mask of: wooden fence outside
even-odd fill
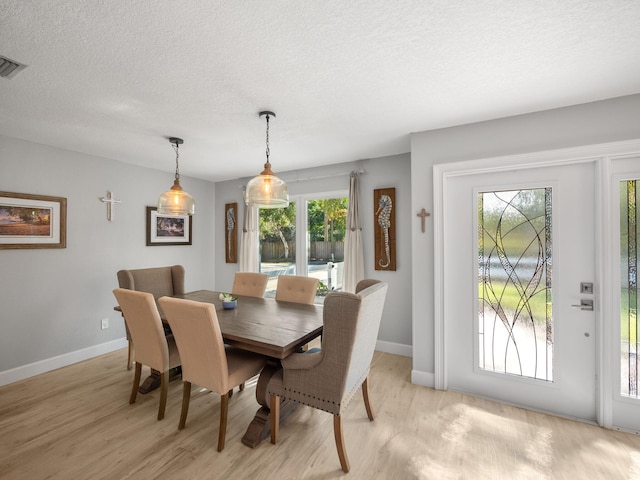
[[[314,260],[335,261],[333,262],[343,261],[344,257],[344,242],[340,241],[336,241],[332,244],[329,242],[311,242],[310,249],[310,260]],[[282,242],[261,242],[261,262],[277,262],[285,260],[285,250]],[[295,242],[288,242],[289,250],[289,259],[295,258]],[[332,260],[332,251],[334,255]]]

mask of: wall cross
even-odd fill
[[[113,221],[114,215],[114,208],[115,204],[122,203],[120,200],[116,200],[113,196],[112,192],[108,191],[106,197],[100,198],[100,201],[107,204],[107,217],[108,221]]]
[[[426,211],[423,207],[422,210],[416,215],[421,218],[421,225],[422,233],[426,232],[425,231],[425,223],[426,217],[430,216],[430,214],[426,212]]]

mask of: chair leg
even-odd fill
[[[270,396],[270,415],[271,419],[270,428],[270,438],[272,444],[276,444],[279,433],[280,415],[280,397],[272,394]]]
[[[187,416],[190,402],[191,382],[183,381],[183,399],[182,404],[181,415],[179,423],[179,430],[182,430],[185,426]]]
[[[372,407],[370,403],[369,395],[368,380],[368,376],[364,381],[362,385],[362,390],[365,406],[369,420],[372,421],[374,420],[374,413]]]
[[[229,394],[221,395],[220,412],[220,421],[219,430],[218,447],[217,449],[220,453],[224,448],[226,435],[227,419],[228,412]]]
[[[131,404],[135,403],[139,386],[141,375],[141,369],[142,365],[136,362],[135,365],[134,376],[132,390],[130,396],[129,403]]]
[[[133,348],[133,343],[130,339],[128,342],[128,353],[127,366],[127,370],[131,370],[131,369],[133,365],[133,358],[134,352]]]
[[[161,386],[160,391],[161,389],[160,401],[158,413],[158,420],[162,420],[164,418],[167,400],[168,389],[169,377],[169,371],[161,372]]]
[[[342,429],[342,423],[340,415],[334,415],[334,433],[335,441],[342,469],[346,473],[348,473],[350,468],[348,459],[346,451],[344,445],[344,441]]]

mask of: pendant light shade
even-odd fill
[[[246,196],[245,200],[247,205],[254,206],[261,208],[282,208],[287,207],[289,203],[288,188],[285,182],[276,176],[271,169],[271,165],[269,161],[270,150],[269,149],[269,120],[270,116],[276,117],[273,112],[263,111],[258,115],[266,117],[266,156],[267,160],[261,173],[248,182],[246,192]]]
[[[173,137],[168,140],[174,147],[176,154],[176,169],[175,178],[173,186],[159,197],[157,211],[159,214],[172,216],[187,215],[193,215],[195,212],[195,202],[192,196],[183,190],[180,184],[179,165],[179,145],[184,143],[182,139]]]

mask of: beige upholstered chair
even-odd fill
[[[184,289],[185,269],[180,265],[159,267],[129,270],[121,270],[117,272],[118,283],[120,288],[145,292],[152,293],[156,300],[162,296],[168,296],[185,293]],[[128,342],[128,352],[127,369],[131,369],[134,353],[131,337],[127,325],[125,316],[125,324]]]
[[[136,353],[134,380],[129,402],[131,404],[135,402],[141,377],[141,368],[143,364],[161,373],[161,393],[158,414],[158,420],[163,419],[166,405],[169,377],[169,370],[180,365],[180,359],[176,345],[172,336],[166,336],[163,328],[162,323],[153,295],[149,293],[118,288],[113,291],[126,319]]]
[[[248,272],[235,272],[234,280],[231,292],[234,295],[239,295],[255,297],[263,297],[264,295],[269,277],[265,274]]]
[[[344,472],[349,472],[349,463],[344,444],[341,416],[348,403],[361,385],[368,418],[373,421],[374,415],[369,399],[368,384],[368,374],[375,347],[381,316],[388,287],[386,283],[363,281],[358,294],[334,292],[328,294],[324,303],[324,324],[321,350],[316,353],[296,353],[282,360],[283,369],[273,376],[268,386],[271,412],[271,442],[276,444],[279,431],[279,421],[280,399],[287,399],[331,413],[334,417],[334,435],[341,466]]]
[[[182,360],[183,398],[179,429],[184,429],[190,401],[191,384],[194,383],[221,395],[219,432],[218,439],[218,451],[223,451],[226,434],[228,403],[232,389],[258,374],[266,363],[266,358],[246,351],[225,348],[215,309],[213,304],[163,297],[158,302],[174,334]]]
[[[305,304],[314,304],[316,293],[319,280],[312,277],[285,275],[280,275],[278,278],[275,300],[282,301]]]

